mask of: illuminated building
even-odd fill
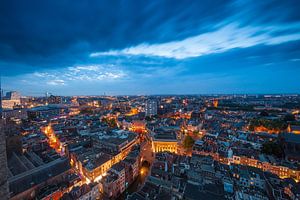
[[[125,115],[128,116],[133,116],[138,114],[139,113],[137,108],[131,108],[130,112]]]
[[[125,176],[125,167],[123,163],[121,162],[119,162],[111,167],[107,174],[101,183],[105,194],[108,198],[112,199],[117,197],[124,192],[126,187]]]
[[[187,126],[186,127],[187,130],[192,132],[196,131],[200,131],[202,127],[202,124],[195,121],[189,121]]]
[[[74,98],[71,98],[71,101],[70,99],[72,106],[79,106],[78,100],[77,97],[72,97]]]
[[[75,106],[71,106],[73,107],[69,107],[68,111],[69,109],[69,114],[68,112],[69,116],[72,116],[80,114],[80,110],[79,107]]]
[[[146,116],[150,116],[157,115],[157,102],[154,100],[148,100],[145,105],[145,114]]]
[[[95,148],[96,149],[90,150],[81,150],[71,153],[71,162],[80,173],[89,181],[98,181],[102,179],[103,177],[108,171],[112,166],[121,161],[127,156],[129,152],[121,152],[115,155],[111,155],[100,151],[100,150]],[[98,151],[99,150],[99,152],[95,152]]]
[[[132,183],[133,183],[135,179],[139,174],[139,168],[141,159],[140,158],[140,152],[138,151],[131,151],[128,155],[122,162],[124,163],[125,167],[125,180],[128,186]]]
[[[166,151],[168,152],[177,153],[178,151],[178,142],[177,137],[175,133],[156,133],[152,138],[152,148],[154,152],[162,152]]]
[[[272,134],[272,133],[277,134],[281,131],[280,130],[274,129],[270,129],[265,127],[261,125],[261,126],[254,127],[254,131],[257,132],[264,132]]]
[[[146,132],[146,126],[145,122],[136,120],[134,121],[133,121],[130,129],[134,132],[138,133],[142,133]]]
[[[112,163],[111,156],[107,154],[101,152],[101,153],[96,154],[93,152],[87,152],[79,156],[78,161],[79,161],[78,164],[79,171],[82,172],[83,175],[90,180],[93,181],[104,174],[104,173],[108,171],[112,165]]]
[[[12,109],[16,106],[20,105],[21,103],[21,97],[19,92],[13,91],[9,91],[11,92],[7,92],[5,97],[2,98],[2,107],[8,109]]]
[[[178,145],[177,141],[171,140],[167,139],[169,140],[161,140],[163,139],[155,140],[155,138],[152,142],[152,147],[155,153],[156,152],[163,152],[165,151],[175,153],[179,152],[178,151]]]
[[[300,126],[292,125],[289,124],[288,127],[287,131],[290,133],[299,134],[300,134]]]
[[[11,91],[6,93],[6,98],[10,99],[11,100],[20,100],[21,96],[19,92],[15,91]]]
[[[164,104],[160,103],[160,105],[157,110],[157,114],[160,115],[164,115],[168,113],[171,113],[173,111],[172,104]]]
[[[215,99],[213,101],[213,105],[216,109],[218,106],[218,101],[219,100]]]
[[[133,150],[132,150],[125,159],[113,165],[103,178],[101,179],[99,184],[102,189],[104,196],[110,199],[113,199],[118,196],[125,191],[125,189],[129,187],[136,179],[139,173],[140,159],[140,152],[138,148]]]
[[[18,100],[8,100],[4,99],[3,98],[2,103],[3,108],[10,109],[12,109],[16,106],[20,105],[20,101]]]
[[[115,164],[125,159],[132,149],[134,145],[138,144],[138,137],[136,133],[121,130],[101,135],[101,134],[93,137],[93,149],[88,150],[82,149],[72,152],[70,156],[72,165],[75,165],[76,169],[90,181],[101,180],[104,174]]]
[[[58,105],[49,105],[47,106],[40,106],[32,108],[27,111],[28,118],[32,120],[39,119],[47,119],[53,117],[58,117],[58,116],[66,113],[68,109],[66,107]]]
[[[47,137],[48,139],[49,146],[54,149],[55,149],[56,152],[62,155],[64,154],[64,147],[63,145],[59,140],[55,134],[54,130],[52,129],[51,125],[46,126],[48,127],[42,128],[42,130]]]
[[[121,130],[116,130],[109,133],[101,133],[96,136],[93,137],[93,144],[95,147],[108,149],[110,152],[115,153],[129,153],[131,149],[134,145],[138,143],[138,135],[135,133],[127,131]]]
[[[248,166],[260,169],[263,171],[267,171],[277,175],[278,176],[282,179],[285,178],[291,178],[298,182],[300,181],[300,170],[288,168],[287,166],[274,165],[268,162],[263,162],[259,160],[245,156],[241,156],[233,155],[230,153],[231,154],[228,158],[220,156],[218,153],[208,152],[204,151],[200,149],[193,149],[193,154],[198,155],[206,156],[210,156],[215,160],[220,162],[224,164],[230,165],[232,164]]]

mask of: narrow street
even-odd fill
[[[154,153],[152,152],[152,148],[151,141],[147,138],[141,145],[141,155],[142,161],[139,175],[138,176],[136,179],[128,188],[117,200],[125,200],[127,196],[139,190],[146,180],[148,175],[149,175],[150,171],[151,164],[153,163],[154,159]]]

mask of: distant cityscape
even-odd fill
[[[43,1],[1,0],[0,7],[0,200],[300,200],[300,0],[264,0],[260,1],[238,0],[75,0],[53,0]]]
[[[25,97],[16,91],[10,91],[2,96],[1,111],[2,121],[1,136],[0,149],[1,197],[14,200],[23,199],[64,200],[75,199],[124,199],[128,200],[165,199],[198,199],[199,195],[204,199],[298,199],[300,192],[300,95],[205,95],[121,96],[61,96],[49,95],[42,97]]]

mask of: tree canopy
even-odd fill
[[[250,122],[249,129],[250,131],[254,131],[255,129],[255,127],[259,127],[262,126],[270,130],[278,131],[282,131],[286,129],[288,125],[287,124],[285,121],[281,120],[277,120],[259,119],[252,119]]]
[[[187,135],[184,140],[183,143],[184,148],[188,149],[189,148],[190,148],[194,145],[195,141],[194,140],[191,136]]]
[[[277,157],[283,157],[283,155],[284,153],[282,148],[278,143],[274,142],[267,142],[263,144],[262,149],[261,148],[262,153],[270,155],[273,155]]]

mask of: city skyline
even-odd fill
[[[0,66],[2,77],[2,86],[5,91],[15,90],[20,91],[23,95],[42,96],[47,92],[57,95],[134,95],[191,94],[300,94],[300,88],[300,32],[300,16],[298,10],[299,6],[296,1],[267,1],[261,2],[241,1],[195,1],[191,2],[179,1],[175,3],[171,1],[143,2],[130,1],[72,2],[32,2],[4,1],[0,9]]]

